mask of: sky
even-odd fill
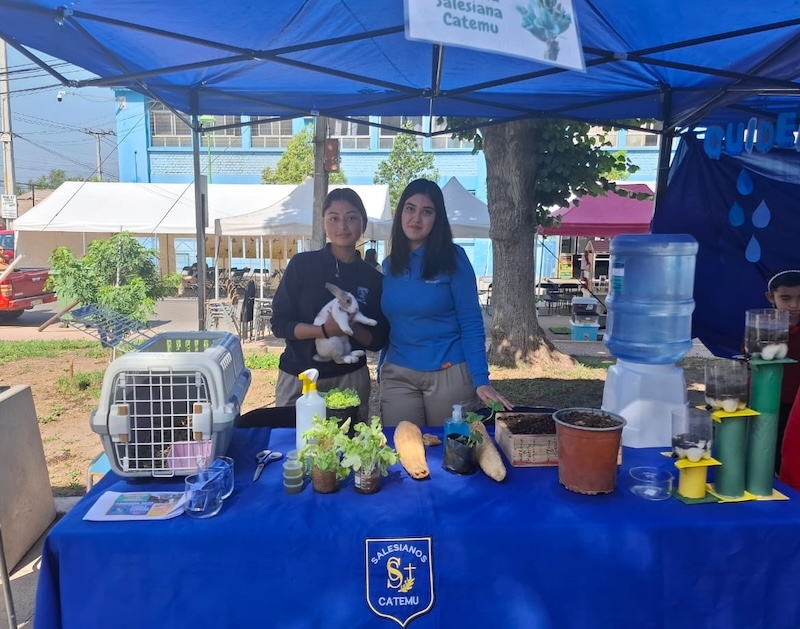
[[[56,169],[64,170],[70,177],[97,177],[97,137],[84,131],[115,131],[115,118],[116,104],[113,91],[108,88],[72,88],[59,85],[56,79],[8,46],[7,51],[11,98],[13,145],[16,183],[18,187],[26,188],[25,184]],[[118,181],[117,139],[115,135],[100,137],[103,179],[109,181]],[[91,78],[90,74],[72,65],[56,61],[58,71],[71,80]],[[62,101],[58,101],[57,94],[63,92]],[[0,170],[0,190],[3,183]]]

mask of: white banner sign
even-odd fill
[[[534,60],[546,64],[586,71],[572,0],[406,0],[406,35],[408,39],[475,49]]]
[[[18,219],[17,200],[16,195],[0,195],[0,217],[7,219]]]

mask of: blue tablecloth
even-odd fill
[[[790,501],[688,506],[676,500],[649,503],[628,491],[628,468],[642,464],[671,465],[653,450],[625,450],[616,493],[594,497],[576,495],[558,485],[556,468],[510,468],[506,482],[498,484],[479,473],[469,477],[452,476],[441,469],[441,448],[428,449],[431,480],[413,482],[398,465],[377,495],[359,495],[348,480],[337,494],[319,495],[307,487],[299,496],[283,493],[281,464],[270,464],[254,484],[255,452],[267,446],[285,452],[294,446],[293,430],[237,429],[230,451],[236,462],[236,488],[218,516],[204,521],[184,516],[161,522],[90,523],[81,519],[101,491],[181,488],[182,480],[129,483],[110,474],[54,527],[45,542],[35,612],[36,627],[102,628],[277,627],[282,629],[392,627],[396,622],[373,614],[366,600],[366,538],[431,538],[434,596],[432,609],[411,621],[413,629],[490,627],[521,628],[797,629],[800,619],[800,497],[789,489]]]

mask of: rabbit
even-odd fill
[[[319,362],[326,362],[333,361],[339,364],[353,364],[366,354],[363,350],[351,350],[349,335],[353,333],[350,325],[351,321],[360,323],[370,326],[375,326],[377,321],[360,314],[358,301],[352,294],[331,283],[326,283],[325,286],[335,297],[323,307],[314,320],[313,325],[322,325],[328,318],[329,313],[347,336],[338,336],[329,338],[315,339],[316,352],[313,359]]]

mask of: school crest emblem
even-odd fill
[[[432,608],[434,601],[432,551],[431,537],[420,538],[400,538],[366,539],[366,597],[369,606],[376,615],[391,619],[405,628],[411,620],[427,612]]]

